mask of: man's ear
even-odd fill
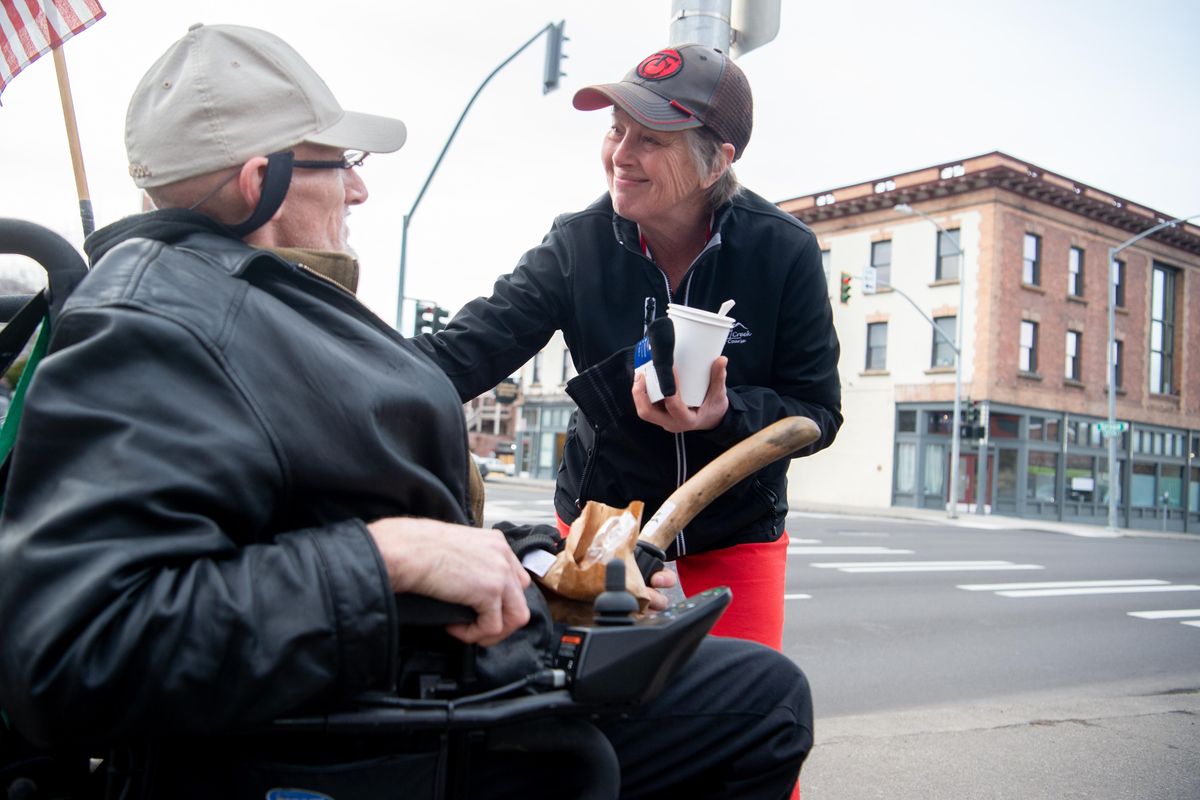
[[[237,183],[242,200],[248,209],[255,209],[260,199],[268,162],[268,158],[261,156],[256,156],[244,163],[241,168],[238,176]]]

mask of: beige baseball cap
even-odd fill
[[[400,120],[344,110],[312,67],[287,43],[267,31],[241,26],[196,24],[158,59],[136,87],[126,115],[126,142],[130,174],[139,188],[155,187],[240,164],[253,157],[285,150],[304,142],[370,152],[392,152],[403,146],[407,130]]]

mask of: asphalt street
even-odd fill
[[[1039,530],[1026,521],[965,517],[954,523],[933,515],[894,516],[794,513],[788,519],[790,542],[784,651],[807,672],[813,688],[818,742],[802,777],[806,800],[860,800],[864,798],[1123,798],[1153,800],[1200,799],[1200,537],[1103,536],[1103,529],[1047,525]],[[547,522],[553,518],[549,486],[488,480],[487,521]]]

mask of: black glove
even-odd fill
[[[604,428],[626,417],[636,416],[636,410],[629,390],[633,383],[635,354],[640,342],[618,350],[602,361],[586,369],[566,383],[566,391],[586,418],[597,428]],[[647,326],[646,337],[649,341],[660,386],[665,396],[672,396],[677,392],[673,371],[674,355],[674,325],[668,317],[660,317]]]
[[[675,338],[673,323],[670,318],[664,316],[656,319],[648,326],[647,335],[650,345],[653,362],[659,385],[664,397],[671,397],[677,392],[673,370]]]
[[[645,582],[648,587],[652,575],[665,568],[665,553],[658,547],[646,541],[638,540],[635,553],[635,560]]]
[[[563,549],[565,542],[555,527],[543,524],[533,524],[517,525],[507,522],[498,522],[493,526],[504,534],[509,545],[519,560],[533,550],[543,550],[555,555]]]

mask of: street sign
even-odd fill
[[[864,295],[870,295],[876,293],[876,277],[877,269],[874,267],[868,266],[864,268],[863,279],[863,285],[862,290]]]
[[[1116,436],[1128,430],[1128,423],[1124,421],[1118,421],[1113,423],[1105,422],[1099,422],[1093,423],[1095,427],[1103,436],[1110,437]]]

